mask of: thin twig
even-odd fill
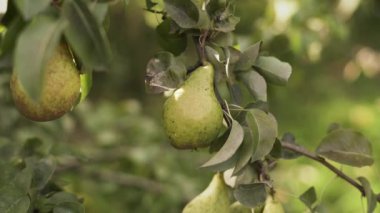
[[[362,196],[365,196],[365,191],[363,186],[353,179],[331,164],[324,158],[314,153],[309,151],[303,147],[300,146],[295,144],[286,142],[282,142],[282,147],[289,150],[297,153],[316,161],[320,163],[326,167],[334,173],[340,178],[344,180],[353,186],[361,192]],[[377,202],[379,202],[380,204],[380,194],[378,195],[377,196]]]

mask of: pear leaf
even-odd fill
[[[267,100],[267,84],[264,78],[257,72],[253,70],[249,70],[251,71],[242,72],[238,73],[238,76],[248,89],[248,90],[255,99],[258,100],[266,102]]]
[[[35,15],[42,11],[49,6],[50,2],[50,0],[32,0],[34,1],[26,0],[15,0],[15,3],[17,7],[23,16],[25,20],[29,20],[30,19]]]
[[[266,186],[264,183],[255,183],[251,184],[241,184],[236,187],[233,192],[235,199],[245,206],[252,208],[254,208],[265,203],[267,195]]]
[[[272,149],[276,139],[277,135],[277,122],[272,114],[268,114],[261,110],[257,109],[250,109],[246,116],[246,121],[249,127],[253,132],[256,138],[256,144],[254,153],[252,156],[252,162],[263,158],[270,153]]]
[[[331,132],[324,138],[322,140],[319,146],[316,151],[319,154],[331,160],[344,164],[357,167],[367,166],[372,165],[374,161],[372,157],[372,148],[371,144],[361,133],[346,129],[339,129]]]
[[[103,70],[107,69],[110,63],[111,57],[111,51],[109,41],[104,28],[100,27],[98,21],[86,4],[83,0],[65,0],[62,6],[62,15],[68,20],[69,24],[67,28],[65,28],[64,33],[66,38],[73,50],[83,62],[83,63],[88,69]]]
[[[197,6],[190,0],[164,0],[165,9],[170,17],[181,27],[184,28],[194,28],[197,24],[199,20],[200,16]]]
[[[274,57],[272,57],[260,56],[256,61],[254,66],[264,77],[268,82],[278,85],[284,85],[287,83],[290,76],[292,72],[292,67],[287,63],[283,62],[278,59]]]
[[[14,58],[14,71],[16,72],[21,83],[30,97],[35,100],[39,98],[41,90],[42,79],[44,68],[58,43],[64,28],[66,25],[66,21],[50,16],[41,15],[34,17],[33,21],[22,31],[17,41]]]
[[[317,200],[317,197],[316,192],[314,187],[311,187],[303,193],[299,198],[311,211],[313,208],[313,206]]]
[[[186,68],[182,62],[174,57],[174,55],[168,52],[160,52],[155,55],[148,63],[147,67],[146,72],[145,82],[147,87],[148,92],[155,93],[161,93],[165,91],[173,90],[179,86],[184,80],[187,72]]]
[[[226,161],[232,157],[236,152],[242,143],[243,141],[244,135],[244,131],[242,127],[236,120],[232,120],[232,124],[230,134],[228,138],[224,145],[211,159],[202,165],[202,167],[208,167],[219,164]]]
[[[235,167],[233,173],[234,175],[240,172],[249,162],[254,152],[255,140],[252,130],[246,127],[242,127],[244,128],[244,136],[243,143],[239,150],[240,150],[239,155],[239,159],[238,159]]]
[[[367,201],[367,213],[371,213],[374,212],[375,209],[377,204],[377,197],[376,195],[371,188],[371,186],[367,179],[364,177],[358,177],[358,179],[361,183],[364,189],[364,191]]]
[[[258,58],[260,49],[262,44],[262,41],[260,41],[250,46],[245,50],[241,53],[240,57],[235,66],[235,69],[238,70],[247,70],[251,68],[255,63],[257,58]]]

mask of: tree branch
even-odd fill
[[[359,190],[363,197],[364,195],[365,197],[365,191],[363,186],[359,183],[347,175],[327,161],[326,160],[326,159],[314,153],[309,151],[303,147],[292,143],[282,141],[281,143],[283,148],[294,152],[300,154],[313,160],[318,162],[326,167],[340,178],[344,180],[354,187]],[[377,202],[379,202],[380,204],[380,194],[378,195],[377,196]]]

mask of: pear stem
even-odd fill
[[[207,61],[206,57],[205,50],[206,41],[209,35],[209,30],[206,30],[202,32],[198,39],[197,44],[199,44],[195,46],[197,46],[197,48],[201,63],[204,65],[206,65]]]

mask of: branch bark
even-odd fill
[[[366,196],[365,193],[364,187],[359,183],[355,180],[350,177],[334,166],[330,163],[324,158],[312,152],[301,146],[291,143],[285,142],[281,142],[283,148],[294,152],[302,155],[313,160],[318,162],[327,168],[334,173],[340,178],[344,180],[358,190],[359,190],[362,195],[362,196]],[[379,202],[380,204],[380,194],[378,195],[377,196],[377,202]]]

